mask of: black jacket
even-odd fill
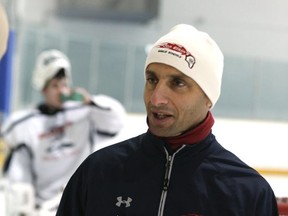
[[[65,189],[58,211],[56,216],[201,216],[222,215],[233,216],[278,216],[276,200],[273,191],[265,179],[230,152],[223,148],[216,140],[212,133],[198,144],[188,146],[184,145],[174,153],[170,153],[165,143],[148,132],[139,136],[97,151],[87,158],[72,177]]]

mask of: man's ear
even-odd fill
[[[212,105],[212,103],[208,97],[207,96],[207,100],[206,104],[209,109],[211,109]]]
[[[41,92],[43,95],[46,91],[48,84],[48,82],[46,82],[42,90],[41,91]]]

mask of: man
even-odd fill
[[[144,100],[146,104],[148,132],[101,150],[94,153],[86,159],[73,175],[66,187],[56,216],[96,215],[107,216],[192,216],[213,215],[274,216],[278,215],[276,200],[272,189],[262,176],[220,145],[211,131],[214,121],[211,110],[219,98],[223,65],[223,55],[215,42],[205,33],[200,31],[189,25],[181,24],[174,27],[170,32],[159,39],[154,45],[148,55],[145,66],[145,72],[146,82],[144,92]]]
[[[65,185],[73,173],[80,164],[88,155],[94,151],[94,144],[102,140],[113,137],[121,130],[124,124],[125,116],[125,110],[121,103],[111,97],[103,95],[90,96],[88,92],[84,89],[78,88],[72,88],[71,68],[69,59],[63,53],[58,50],[46,50],[40,54],[37,60],[33,77],[33,86],[43,94],[44,102],[37,107],[30,110],[19,111],[12,114],[4,124],[2,130],[2,135],[5,141],[10,147],[11,151],[5,165],[5,174],[11,183],[17,183],[19,182],[30,183],[34,186],[37,206],[40,206],[45,202],[52,199],[60,193],[61,194]]]
[[[0,61],[5,52],[7,47],[8,33],[9,33],[8,24],[8,20],[7,15],[4,9],[0,3]]]

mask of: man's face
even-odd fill
[[[61,95],[61,94],[66,93],[70,91],[68,79],[64,77],[65,78],[57,79],[55,78],[50,80],[45,87],[42,92],[44,96],[45,100],[45,103],[49,106],[55,108],[59,108],[62,106]]]
[[[144,94],[144,98],[149,124],[149,130],[155,135],[163,137],[170,137],[179,135],[191,128],[195,127],[205,119],[211,106],[211,102],[196,82],[192,79],[173,67],[164,64],[154,63],[148,66],[145,73],[146,79]]]

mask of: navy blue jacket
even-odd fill
[[[223,148],[216,140],[212,133],[201,142],[194,145],[184,145],[175,152],[170,151],[168,146],[161,140],[147,132],[138,136],[95,152],[87,158],[73,175],[65,189],[58,211],[56,216],[201,216],[222,215],[237,216],[278,216],[277,205],[273,191],[265,179],[253,169],[244,163],[232,153]]]

